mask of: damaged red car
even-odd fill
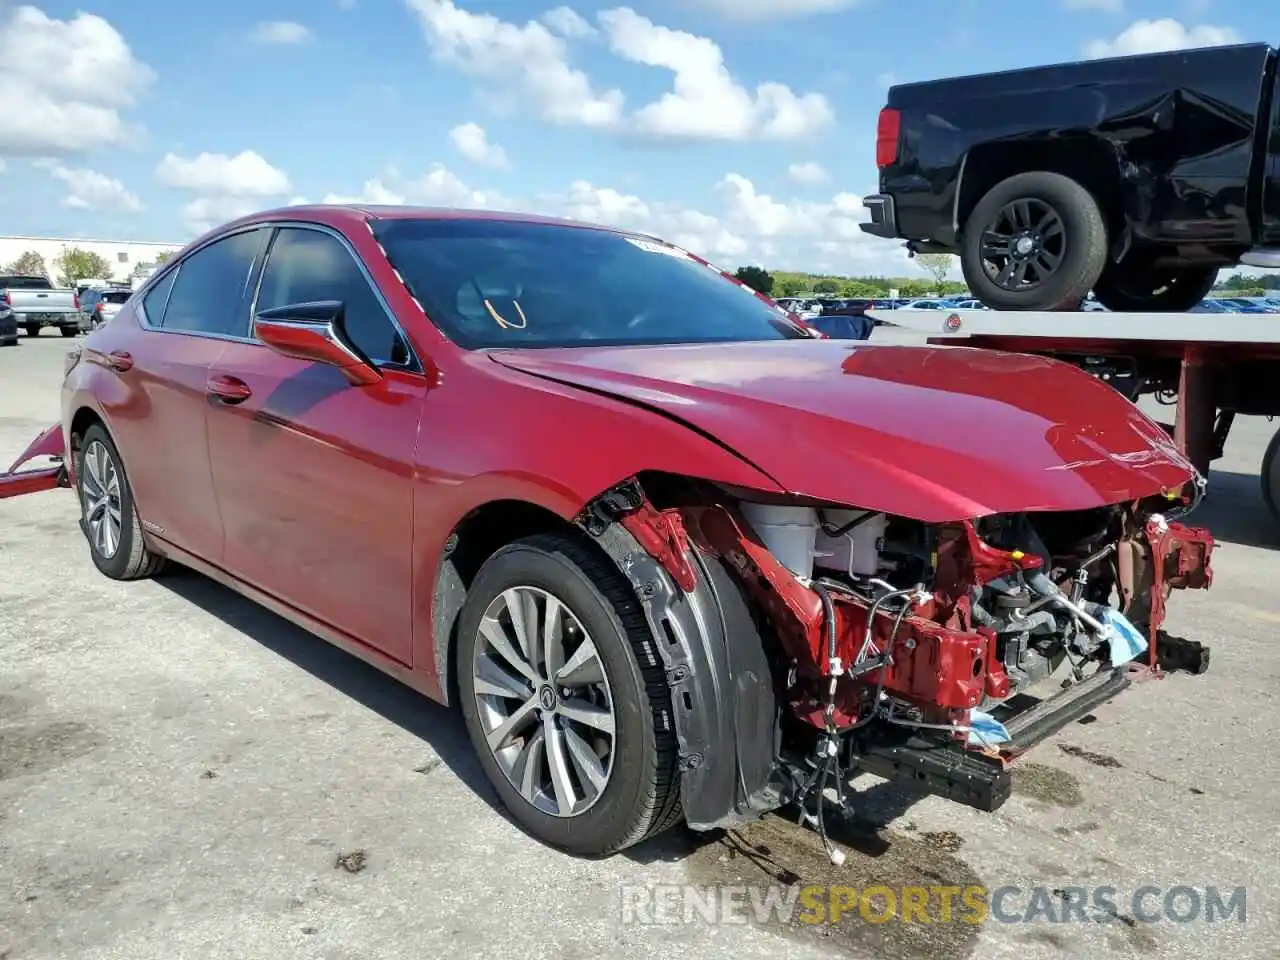
[[[208,575],[461,712],[485,773],[512,816],[534,837],[577,855],[611,854],[679,822],[712,830],[791,804],[822,822],[822,794],[867,770],[990,811],[1008,798],[1012,758],[1117,693],[1139,673],[1207,666],[1207,649],[1161,629],[1172,589],[1209,586],[1212,537],[1177,520],[1199,500],[1204,483],[1161,428],[1106,384],[1055,360],[971,350],[824,341],[705,261],[652,237],[537,217],[379,207],[294,207],[236,220],[185,248],[67,358],[61,425],[42,436],[0,484],[0,496],[73,486],[93,563],[106,577],[130,581],[178,564]],[[1056,694],[1015,711],[1016,696],[1051,684]]]

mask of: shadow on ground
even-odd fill
[[[191,571],[179,569],[157,579],[157,583],[359,703],[426,743],[452,772],[496,811],[506,815],[484,777],[459,714],[425,697],[395,679],[212,580]]]
[[[1263,502],[1259,475],[1213,470],[1209,475],[1206,498],[1187,520],[1195,525],[1207,527],[1219,541],[1269,549],[1280,548],[1280,525]]]

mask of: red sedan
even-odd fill
[[[210,576],[462,712],[485,773],[514,817],[534,836],[578,855],[613,853],[683,819],[698,830],[723,826],[790,802],[808,803],[851,765],[907,779],[969,805],[993,810],[1009,795],[1008,758],[1123,688],[1135,661],[1155,665],[1167,588],[1207,585],[1211,537],[1171,519],[1199,497],[1199,479],[1162,430],[1116,392],[1073,367],[1045,359],[944,348],[886,346],[821,339],[705,261],[651,237],[533,217],[395,208],[297,207],[242,218],[198,240],[173,259],[68,358],[61,427],[34,443],[28,455],[66,453],[65,468],[0,476],[0,497],[65,482],[76,487],[93,564],[119,581],[152,575],[173,561]],[[1067,664],[1080,681],[1061,707],[997,720],[1002,703]]]

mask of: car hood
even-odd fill
[[[759,343],[630,347],[584,347],[493,351],[491,359],[509,368],[608,395],[661,412],[715,438],[793,494],[934,522],[1007,512],[1086,509],[1151,496],[1184,484],[1195,472],[1164,431],[1115,390],[1074,367],[1051,359],[968,348],[851,344],[834,341],[796,340]]]

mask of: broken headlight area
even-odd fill
[[[657,506],[635,485],[629,503],[615,503],[619,520],[683,590],[693,581],[692,551],[725,561],[761,623],[783,716],[781,760],[792,778],[789,800],[799,800],[840,782],[842,771],[861,769],[991,811],[1009,796],[1008,760],[1116,694],[1145,668],[1183,667],[1199,671],[1208,663],[1206,649],[1163,632],[1165,604],[1172,589],[1210,586],[1212,536],[1171,519],[1189,504],[1181,495],[1069,513],[1027,512],[934,524],[847,507],[684,496]]]

